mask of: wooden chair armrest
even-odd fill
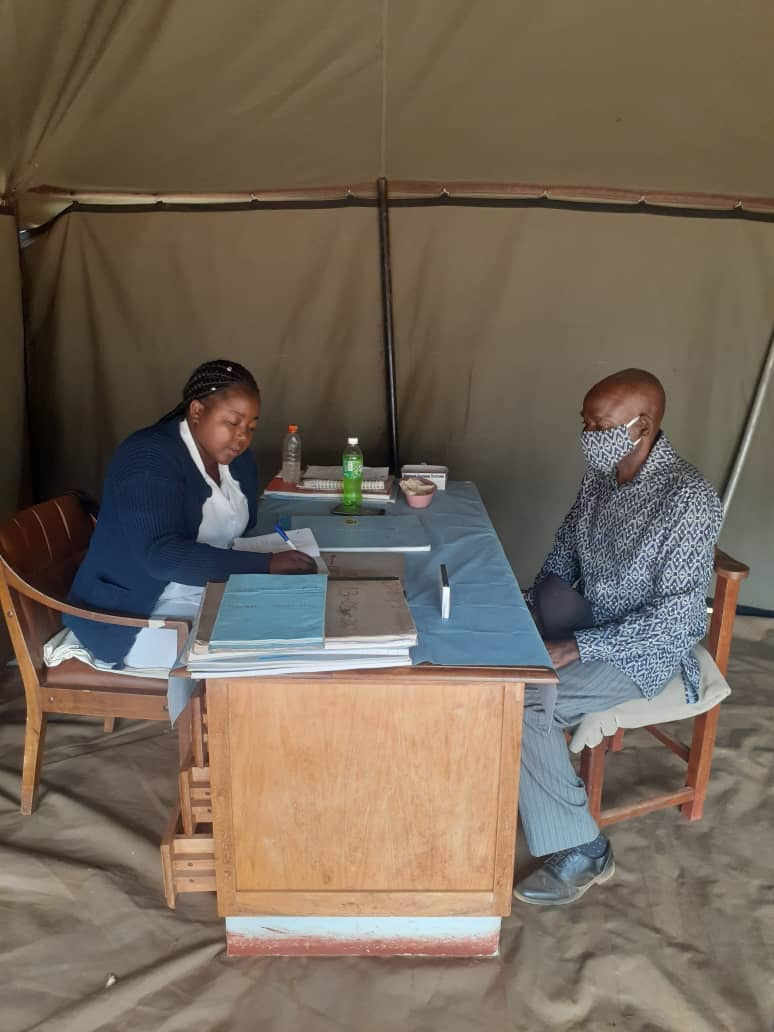
[[[730,580],[736,580],[740,581],[748,577],[749,573],[749,567],[742,563],[734,559],[726,553],[716,548],[715,553],[714,569],[718,577]]]
[[[177,631],[178,653],[182,652],[190,632],[190,624],[184,620],[176,620],[133,617],[113,612],[87,609],[75,606],[62,599],[42,592],[27,582],[12,570],[7,564],[3,563],[5,576],[9,584],[25,596],[46,607],[74,617],[114,625],[139,628],[168,628]]]

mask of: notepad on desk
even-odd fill
[[[347,516],[305,516],[293,515],[291,521],[294,529],[307,528],[311,530],[321,549],[336,552],[408,552],[429,551],[432,547],[420,517],[410,515],[398,517]]]
[[[284,540],[277,532],[249,537],[243,537],[235,539],[232,546],[235,550],[265,553],[274,553],[292,550],[292,547],[314,558],[316,563],[318,573],[323,574],[329,573],[326,562],[320,555],[320,549],[311,530],[307,528],[302,528],[290,531],[287,535],[291,543]]]
[[[233,543],[233,548],[237,550],[254,552],[273,553],[291,550],[291,544],[285,541],[276,531],[268,534],[236,538]],[[311,530],[307,528],[291,530],[287,535],[294,548],[313,557],[320,556],[320,548]]]

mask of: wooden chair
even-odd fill
[[[68,494],[30,507],[0,525],[0,599],[25,689],[27,712],[21,794],[21,813],[29,815],[35,807],[48,713],[84,714],[103,719],[106,732],[112,730],[116,717],[151,720],[167,720],[167,679],[137,677],[100,671],[74,659],[47,669],[43,659],[43,646],[62,626],[62,613],[139,629],[150,625],[148,620],[111,613],[81,609],[65,601],[75,573],[87,549],[95,521],[77,494]],[[190,627],[183,621],[166,620],[161,626],[176,629],[181,650]],[[181,739],[181,753],[188,751],[189,745]]]
[[[682,814],[690,820],[699,820],[702,816],[708,786],[720,706],[716,705],[692,719],[693,728],[690,747],[667,734],[658,723],[641,725],[655,738],[688,765],[683,786],[673,792],[649,797],[634,803],[603,809],[602,800],[606,753],[620,751],[623,746],[623,726],[592,748],[584,748],[581,754],[580,775],[586,787],[590,811],[601,827],[667,807],[679,806]],[[737,600],[741,582],[749,575],[749,568],[716,549],[715,560],[716,585],[708,634],[707,649],[724,678],[727,670]]]

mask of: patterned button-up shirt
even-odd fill
[[[553,548],[535,581],[535,585],[552,572],[579,588],[592,606],[594,627],[574,633],[582,661],[606,660],[629,676],[649,698],[680,668],[689,702],[698,700],[699,669],[691,647],[704,636],[706,628],[706,594],[712,573],[715,542],[720,528],[722,507],[715,490],[695,468],[678,456],[662,432],[636,477],[620,486],[615,475],[587,471],[573,506],[557,533]]]

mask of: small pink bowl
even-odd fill
[[[411,507],[421,509],[428,507],[431,503],[436,492],[436,486],[433,482],[423,478],[412,478],[420,481],[423,486],[428,489],[421,493],[415,493],[408,491],[401,482],[401,488],[407,503]]]

